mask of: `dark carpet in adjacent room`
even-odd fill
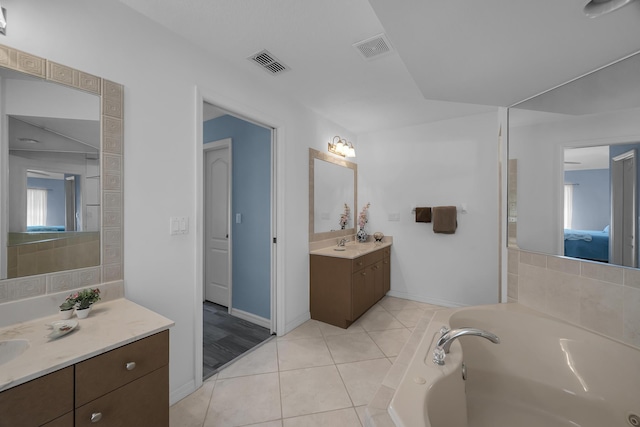
[[[239,318],[229,315],[226,307],[206,301],[203,305],[203,379],[208,378],[234,359],[271,337],[270,330]]]

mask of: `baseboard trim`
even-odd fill
[[[429,304],[447,307],[454,308],[463,307],[467,306],[465,304],[461,304],[446,300],[435,298],[428,298],[421,296],[408,293],[391,290],[386,294],[389,296],[421,302]]]
[[[250,322],[259,326],[269,329],[271,328],[271,323],[270,319],[267,319],[245,311],[233,308],[232,308],[230,313],[231,315]]]
[[[186,397],[192,393],[196,390],[195,381],[196,380],[192,380],[175,390],[170,393],[170,400],[169,402],[170,406],[173,405]]]
[[[284,330],[282,334],[278,331],[278,336],[281,336],[293,330],[307,321],[311,319],[309,310],[291,321],[285,324],[285,332]]]

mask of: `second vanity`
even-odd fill
[[[29,341],[29,346],[22,354],[0,366],[0,426],[43,425],[50,427],[106,425],[168,426],[169,396],[169,330],[173,322],[126,299],[119,299],[97,304],[88,318],[78,320],[78,326],[67,335],[51,340],[46,336],[51,332],[46,325],[57,320],[57,316],[37,319],[0,329],[0,341],[21,339]]]
[[[347,328],[351,324],[384,296],[390,289],[390,265],[391,241],[386,238],[384,242],[349,243],[342,247],[332,246],[314,250],[310,252],[310,304],[311,318],[343,328]]]

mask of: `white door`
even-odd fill
[[[228,307],[230,303],[230,242],[229,238],[230,224],[231,157],[231,138],[206,144],[205,145],[204,165],[205,217],[205,234],[204,243],[205,247],[204,268],[205,287],[204,294],[206,300]]]
[[[610,244],[611,256],[610,263],[631,267],[637,267],[636,249],[637,245],[636,228],[636,177],[637,173],[635,157],[635,149],[613,158],[612,166],[612,221],[610,233]]]

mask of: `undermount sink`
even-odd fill
[[[29,346],[29,341],[24,339],[17,339],[13,340],[0,341],[0,365],[8,362],[21,355]]]

